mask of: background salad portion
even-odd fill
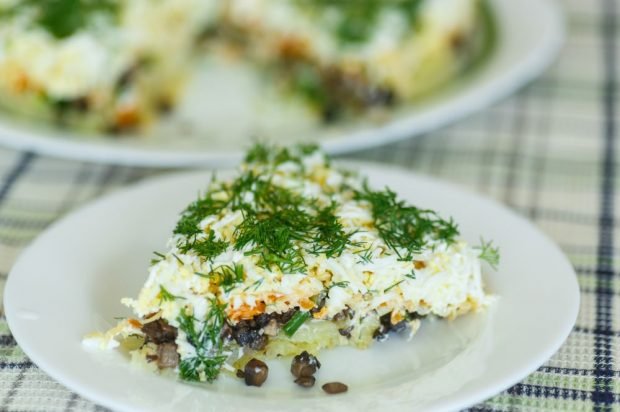
[[[199,61],[212,65],[224,61],[228,64],[242,63],[262,77],[287,103],[295,102],[322,122],[331,122],[370,111],[379,111],[424,95],[471,65],[484,48],[485,37],[483,8],[479,0],[401,0],[391,1],[363,0],[363,4],[337,1],[275,0],[103,0],[5,0],[0,3],[0,99],[7,110],[82,130],[112,133],[147,132],[151,126],[172,110],[184,96],[187,81],[204,67]]]

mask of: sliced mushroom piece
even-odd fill
[[[314,386],[316,380],[314,376],[302,376],[298,378],[294,381],[294,382],[300,386],[308,388]]]
[[[321,365],[317,358],[313,355],[307,352],[308,351],[303,351],[302,353],[294,357],[291,364],[291,372],[296,378],[312,376]]]
[[[263,334],[267,336],[272,336],[272,337],[277,335],[280,329],[278,323],[275,319],[271,319],[263,329]]]
[[[268,366],[263,362],[257,359],[253,358],[245,365],[244,372],[244,377],[246,385],[251,386],[255,386],[260,387],[266,380],[268,376]]]
[[[240,346],[247,347],[254,350],[262,350],[266,345],[268,341],[268,337],[261,334],[259,330],[250,329],[246,328],[243,328],[236,331],[235,339]]]
[[[146,335],[146,340],[147,342],[151,341],[157,344],[168,343],[174,342],[176,338],[178,333],[177,328],[170,325],[163,319],[159,319],[152,322],[145,323],[140,330]]]
[[[179,355],[177,351],[177,345],[174,343],[163,343],[157,346],[157,364],[160,369],[169,368],[174,368],[178,365],[179,361]]]
[[[347,385],[344,384],[340,382],[330,382],[323,385],[322,388],[326,393],[331,394],[337,394],[346,392],[348,389]]]
[[[351,338],[351,333],[353,329],[353,325],[351,325],[346,328],[344,328],[338,329],[339,334],[342,336],[349,338]]]

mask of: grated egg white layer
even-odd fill
[[[370,207],[366,202],[354,200],[341,191],[342,183],[359,188],[360,180],[328,166],[323,156],[317,153],[303,159],[303,164],[288,162],[278,166],[272,174],[272,182],[325,204],[334,201],[338,204],[336,213],[346,231],[356,232],[351,239],[355,246],[348,246],[338,258],[305,253],[307,268],[306,273],[283,273],[277,268],[266,269],[258,265],[256,255],[245,255],[249,248],[234,250],[231,246],[208,264],[192,252],[184,253],[177,248],[178,235],[171,238],[164,258],[150,268],[148,279],[136,299],[124,298],[123,303],[129,306],[140,319],[159,312],[172,326],[178,326],[177,317],[186,307],[192,307],[196,319],[204,319],[209,309],[209,299],[216,298],[226,305],[226,313],[231,323],[262,313],[282,313],[294,308],[311,309],[313,305],[312,298],[331,286],[323,309],[314,315],[315,319],[329,320],[347,307],[354,313],[351,325],[368,317],[377,317],[389,313],[395,321],[404,318],[406,312],[450,318],[485,306],[493,299],[485,293],[482,282],[479,252],[462,240],[450,244],[440,241],[434,241],[408,261],[400,260],[387,246],[374,227]],[[221,265],[243,265],[245,279],[225,293],[222,289],[214,291],[209,280],[195,274],[208,272]],[[243,220],[242,213],[229,211],[217,217],[208,215],[201,223],[202,230],[213,230],[218,238],[232,242],[236,228]],[[178,298],[164,301],[161,297],[161,286]]]

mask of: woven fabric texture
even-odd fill
[[[616,216],[620,216],[620,190],[616,163],[618,148],[618,80],[620,76],[620,0],[563,0],[569,28],[566,44],[557,62],[541,77],[515,95],[463,121],[428,135],[352,155],[346,157],[393,164],[444,179],[496,199],[528,218],[558,243],[576,269],[582,296],[580,312],[575,328],[561,349],[545,364],[521,382],[470,410],[479,411],[547,410],[570,411],[620,411],[620,233]],[[163,172],[159,170],[102,165],[53,159],[33,154],[0,149],[0,291],[18,254],[47,226],[82,204],[125,185]],[[0,411],[91,411],[106,410],[75,394],[52,379],[30,362],[12,337],[2,312],[0,312]]]

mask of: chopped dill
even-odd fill
[[[415,27],[419,22],[419,18],[422,2],[421,0],[400,0],[396,1],[366,0],[347,1],[337,0],[296,0],[298,4],[307,7],[309,12],[320,16],[329,14],[330,18],[325,26],[325,30],[329,30],[341,44],[359,44],[368,40],[376,30],[383,13],[388,10],[402,16],[404,23],[411,27]]]
[[[244,250],[245,254],[257,256],[257,264],[268,269],[278,268],[284,273],[303,273],[306,269],[304,252],[316,255],[323,254],[327,257],[338,257],[350,243],[351,232],[346,234],[335,213],[336,205],[320,206],[312,199],[307,199],[273,183],[270,175],[257,173],[250,168],[231,183],[218,185],[212,182],[212,189],[185,209],[173,233],[180,235],[177,246],[181,253],[192,252],[208,261],[220,254],[230,245],[224,240],[217,239],[213,230],[205,236],[199,222],[208,216],[218,214],[226,209],[242,212],[243,221],[235,228],[233,246],[235,250]],[[278,148],[257,144],[247,153],[246,162],[250,165],[265,165],[273,167],[286,162],[293,162],[303,166],[303,158],[319,149],[313,145],[298,146],[293,148]]]
[[[328,257],[339,256],[350,242],[350,234],[345,233],[335,213],[335,205],[320,207],[311,199],[306,199],[274,184],[269,180],[256,180],[253,185],[253,204],[238,203],[245,219],[237,226],[234,234],[236,251],[249,247],[245,255],[256,255],[260,258],[258,264],[269,269],[277,267],[284,273],[302,273],[307,269],[303,255],[304,251],[315,255],[324,254]],[[233,193],[232,198],[239,198],[237,194]],[[240,182],[247,180],[242,176]]]
[[[360,251],[355,252],[360,258],[361,259],[357,262],[360,263],[371,263],[373,255],[372,244],[369,244],[367,248],[359,250]]]
[[[400,260],[406,261],[413,259],[413,254],[420,251],[428,244],[429,240],[435,240],[452,243],[459,232],[457,226],[452,219],[446,220],[440,218],[434,211],[421,209],[408,204],[404,201],[397,199],[396,193],[387,188],[382,191],[372,191],[365,182],[363,189],[355,193],[355,200],[365,201],[370,204],[376,229],[389,248],[397,255]]]
[[[228,265],[219,266],[213,270],[209,276],[216,281],[219,286],[223,288],[226,293],[230,292],[237,284],[243,282],[244,278],[244,269],[243,265],[239,264],[240,265],[234,264],[232,266]]]
[[[174,253],[172,253],[173,256],[181,266],[185,265],[184,261],[177,255]]]
[[[242,264],[235,264],[231,265],[222,265],[215,268],[211,269],[209,273],[207,274],[199,272],[194,272],[195,275],[210,280],[216,285],[221,287],[227,293],[231,291],[237,284],[243,282],[244,278],[244,268]]]
[[[210,261],[219,255],[227,249],[229,245],[227,241],[216,239],[214,230],[210,230],[208,235],[209,236],[203,239],[195,241],[191,247],[191,248],[195,253],[206,261]]]
[[[189,315],[183,310],[177,319],[180,329],[186,334],[188,342],[196,349],[196,355],[188,358],[182,359],[179,365],[179,375],[183,380],[194,381],[199,381],[206,380],[210,382],[214,381],[220,373],[220,370],[227,357],[224,353],[224,344],[221,333],[225,320],[225,306],[218,303],[215,298],[210,301],[210,308],[204,322],[197,322],[193,315]]]
[[[349,247],[356,247],[361,244],[351,241],[354,232],[347,232],[337,214],[338,203],[322,204],[313,198],[305,197],[275,183],[273,170],[280,164],[290,162],[298,164],[300,173],[304,173],[303,158],[317,151],[317,147],[312,145],[281,148],[257,144],[246,155],[247,168],[233,181],[226,183],[212,182],[208,191],[184,210],[174,232],[178,236],[177,247],[181,253],[193,253],[206,261],[211,261],[230,247],[249,256],[256,256],[256,264],[268,270],[278,269],[283,273],[306,273],[307,265],[304,257],[308,254],[330,258],[338,257]],[[452,220],[443,220],[432,211],[417,208],[397,199],[396,194],[388,189],[381,191],[373,191],[365,184],[361,190],[344,187],[357,200],[369,203],[376,228],[390,250],[394,252],[400,260],[409,260],[431,241],[452,242],[458,234],[458,229]],[[217,237],[213,229],[206,232],[199,225],[206,217],[239,211],[244,219],[235,226],[231,243]],[[369,263],[373,258],[370,244],[366,249],[357,252],[362,262]],[[232,286],[227,282],[233,272],[226,272],[223,288],[227,289]]]
[[[1,10],[0,17],[11,17],[25,9],[29,15],[33,16],[33,22],[53,36],[58,39],[64,39],[83,29],[99,19],[103,18],[114,21],[118,16],[120,3],[116,0],[24,0],[17,2],[10,2],[5,4],[13,5],[4,10]]]
[[[350,238],[354,233],[345,233],[342,225],[335,214],[337,204],[333,203],[324,208],[319,208],[314,219],[313,238],[309,252],[316,255],[323,254],[328,258],[336,256],[340,256],[347,246],[351,244]]]
[[[256,143],[247,151],[244,161],[249,164],[256,163],[262,164],[268,163],[270,157],[271,147],[264,144]]]
[[[150,264],[153,265],[154,265],[165,259],[165,255],[159,252],[155,251],[152,253],[158,257],[156,258],[151,259]]]
[[[485,240],[481,238],[481,243],[479,247],[475,247],[480,250],[479,259],[486,261],[493,269],[497,270],[499,264],[500,258],[499,247],[494,247],[492,241],[485,242]]]
[[[197,237],[205,232],[200,228],[200,222],[207,216],[218,214],[226,207],[228,202],[214,198],[214,192],[208,192],[205,196],[200,198],[189,205],[182,214],[174,230],[174,234],[182,235],[184,238],[180,239],[177,246],[182,253],[185,253],[193,248],[198,241]]]
[[[263,283],[264,279],[262,278],[260,279],[259,279],[243,289],[244,292],[252,288],[255,292],[258,288]]]
[[[385,293],[392,289],[393,288],[399,285],[405,281],[404,279],[403,279],[399,281],[390,286],[382,291]]]
[[[318,151],[319,147],[315,144],[300,144],[291,148],[280,147],[256,143],[248,152],[245,158],[245,162],[249,164],[267,165],[268,164],[274,167],[276,167],[284,163],[291,162],[295,163],[303,168],[303,157],[310,155]]]
[[[335,287],[339,287],[344,288],[348,286],[350,282],[348,281],[341,281],[339,282],[335,282],[329,285],[328,289],[334,288]]]
[[[412,270],[411,273],[405,275],[405,277],[409,278],[410,279],[415,280],[416,278],[416,274],[414,270]]]
[[[251,248],[245,255],[258,255],[260,265],[268,269],[275,265],[286,273],[302,272],[306,266],[300,249],[295,247],[297,242],[304,241],[312,223],[312,218],[308,213],[301,209],[302,199],[284,188],[277,187],[270,182],[262,181],[256,184],[254,195],[254,205],[245,205],[241,208],[245,219],[235,228],[235,250],[242,250],[247,246]]]
[[[163,285],[160,285],[160,290],[159,295],[162,301],[173,301],[177,299],[186,299],[182,297],[174,295],[167,290]]]

